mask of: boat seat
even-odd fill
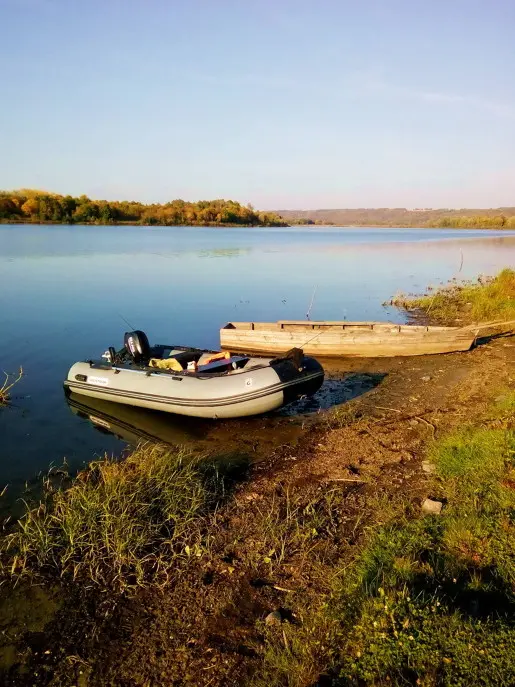
[[[250,358],[247,356],[231,356],[233,357],[217,360],[203,365],[199,365],[197,369],[198,373],[222,372],[227,370],[243,368]]]

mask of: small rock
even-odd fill
[[[422,381],[427,382],[431,380],[431,376],[427,375],[423,376],[421,378]]]
[[[441,513],[443,505],[442,502],[434,500],[427,498],[423,502],[421,508],[423,513],[437,515]]]
[[[265,624],[270,625],[278,625],[282,623],[282,616],[280,612],[281,611],[275,610],[268,614],[265,619]]]
[[[427,461],[422,461],[422,470],[427,473],[430,474],[434,473],[435,471],[436,466],[432,463],[431,462],[426,460]]]

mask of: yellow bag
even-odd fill
[[[174,371],[183,371],[182,365],[174,358],[162,359],[158,359],[152,358],[149,362],[149,366],[161,369],[168,369]]]

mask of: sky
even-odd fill
[[[255,205],[259,209],[370,207],[494,207],[515,206],[515,2],[509,0],[0,0],[0,64],[3,75],[0,99],[0,189],[27,187],[112,200],[127,199],[155,202],[225,198]]]

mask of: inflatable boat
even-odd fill
[[[162,345],[151,346],[144,332],[139,330],[125,333],[123,349],[117,351],[111,346],[100,359],[74,363],[70,369],[64,385],[70,392],[144,408],[203,418],[235,418],[259,414],[275,410],[300,398],[314,394],[321,387],[324,377],[323,367],[314,359],[304,355],[301,349],[293,349],[282,356],[272,359],[216,352],[180,346]]]

